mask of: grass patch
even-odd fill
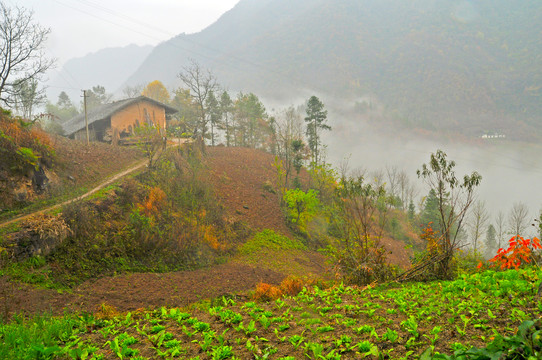
[[[51,277],[51,270],[44,257],[40,256],[34,256],[21,262],[9,263],[2,269],[0,269],[0,275],[4,275],[9,277],[12,279],[28,284],[36,285],[44,288],[57,289],[64,289],[65,287],[60,284],[53,281]]]
[[[298,240],[289,238],[283,235],[277,233],[272,230],[266,229],[256,234],[249,240],[239,248],[240,254],[247,255],[255,253],[264,250],[306,250],[306,246]]]

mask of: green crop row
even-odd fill
[[[218,299],[210,305],[201,304],[190,309],[164,308],[106,319],[89,316],[41,317],[29,320],[18,319],[0,326],[0,359],[146,359],[165,358],[194,359],[397,359],[492,359],[515,351],[537,359],[542,344],[539,318],[542,304],[535,293],[542,273],[534,268],[501,272],[487,271],[471,275],[462,275],[455,281],[397,284],[360,288],[340,285],[329,289],[305,288],[296,296],[265,303],[252,301],[239,303],[231,299]]]

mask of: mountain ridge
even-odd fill
[[[61,91],[65,91],[72,100],[79,99],[82,89],[89,89],[94,86],[99,85],[104,86],[108,92],[116,92],[120,90],[122,84],[128,76],[130,76],[153,49],[151,45],[140,46],[132,44],[126,46],[105,48],[88,54],[84,56],[71,59],[67,61],[51,80],[47,82],[47,94],[49,101],[55,103]]]
[[[336,97],[354,102],[358,99],[370,97],[383,106],[385,117],[392,123],[400,126],[465,133],[469,136],[480,136],[487,133],[507,133],[510,138],[522,139],[540,131],[542,73],[542,42],[539,35],[542,29],[542,4],[532,0],[521,1],[483,0],[477,2],[418,0],[406,3],[398,0],[382,0],[377,3],[366,0],[317,0],[243,0],[200,33],[179,35],[156,46],[124,84],[133,86],[159,79],[170,89],[182,86],[178,75],[192,59],[213,72],[223,86],[231,91],[254,92],[263,98],[286,102],[315,92],[325,99]]]

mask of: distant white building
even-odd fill
[[[506,135],[502,134],[484,134],[479,138],[486,139],[502,139],[506,138]]]

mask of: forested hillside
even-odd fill
[[[536,1],[442,1],[422,0],[405,2],[398,0],[369,1],[365,0],[326,1],[300,0],[242,0],[238,5],[202,32],[190,35],[182,34],[158,46],[128,81],[131,85],[160,79],[169,87],[180,86],[178,74],[191,58],[212,70],[223,85],[232,90],[251,90],[267,98],[284,99],[310,90],[355,102],[366,98],[364,107],[381,104],[386,116],[397,124],[412,127],[457,131],[474,136],[486,133],[505,133],[512,138],[524,138],[539,129],[540,97],[542,82],[540,73],[536,71],[542,64],[542,43],[540,35],[542,21],[542,4]]]

